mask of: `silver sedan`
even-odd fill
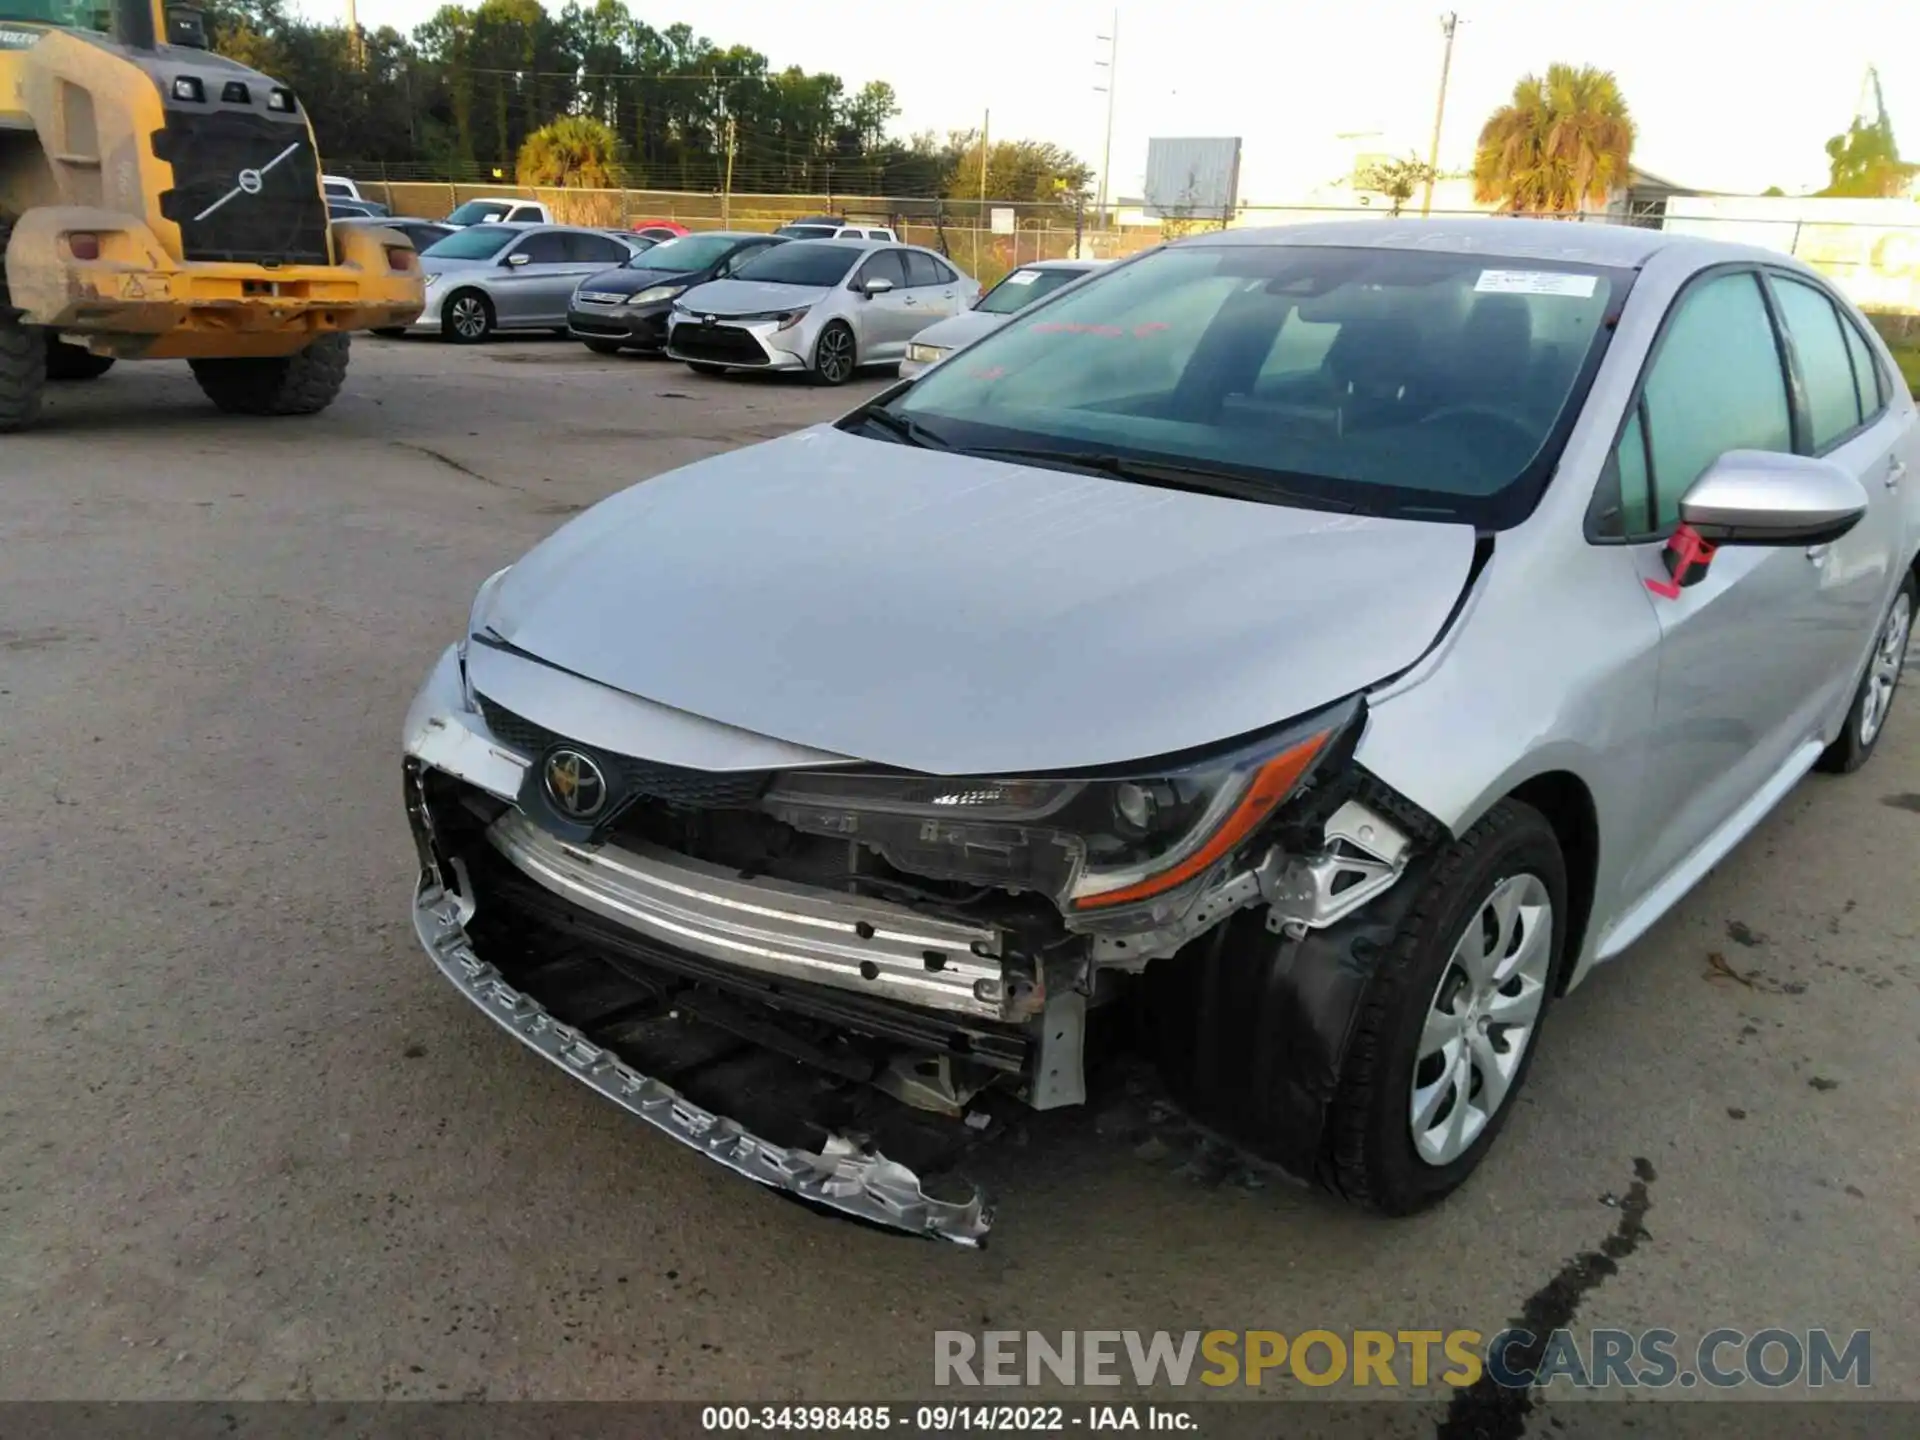
[[[964,312],[979,295],[979,285],[934,251],[882,241],[825,240],[792,242],[766,251],[745,264],[731,277],[701,286],[680,297],[669,320],[667,353],[708,374],[740,368],[808,371],[823,385],[843,384],[863,365],[901,362],[911,339],[930,324]]]
[[[421,265],[426,277],[426,307],[407,333],[436,334],[456,343],[480,343],[502,329],[548,329],[566,333],[570,299],[582,279],[622,264],[652,242],[577,226],[483,224],[459,229],[421,252]]]

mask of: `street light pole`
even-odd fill
[[[1421,214],[1425,219],[1430,212],[1444,116],[1452,50],[1459,18],[1456,12],[1449,12],[1442,16],[1440,21],[1444,37],[1443,60],[1436,111],[1423,194]]]
[[[1114,111],[1114,98],[1117,81],[1118,10],[1113,15],[1109,33],[1095,38],[1107,41],[1109,47],[1108,58],[1105,62],[1096,61],[1096,65],[1107,69],[1106,85],[1095,87],[1096,91],[1104,89],[1107,99],[1105,136],[1102,163],[1096,205],[1097,223],[1106,224],[1104,217],[1109,194],[1109,180]]]

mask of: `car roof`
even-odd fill
[[[458,227],[448,226],[442,221],[407,215],[396,215],[392,216],[363,216],[343,217],[342,223],[351,223],[360,222],[393,225],[405,224],[430,226],[452,230]]]
[[[1437,220],[1356,220],[1288,226],[1239,228],[1210,232],[1173,242],[1185,246],[1302,245],[1437,250],[1490,257],[1574,262],[1636,269],[1661,252],[1685,252],[1702,264],[1731,259],[1783,259],[1776,251],[1635,226],[1600,222],[1588,223],[1488,216],[1477,218]]]

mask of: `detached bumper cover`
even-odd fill
[[[819,1153],[781,1147],[752,1135],[736,1122],[701,1108],[661,1082],[641,1074],[509,985],[497,969],[478,956],[464,928],[472,908],[429,876],[424,877],[414,903],[414,928],[431,959],[456,989],[517,1040],[641,1120],[748,1179],[870,1223],[978,1247],[984,1242],[993,1214],[977,1192],[966,1202],[948,1202],[928,1196],[911,1170],[838,1135]]]

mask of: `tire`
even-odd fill
[[[480,290],[462,289],[451,294],[443,304],[441,337],[450,343],[463,344],[483,343],[492,337],[496,328],[496,314],[490,301]]]
[[[0,434],[26,429],[38,419],[46,380],[48,348],[41,328],[25,325],[10,307],[4,281],[4,268],[0,265]],[[4,256],[12,225],[0,220],[0,259]]]
[[[594,354],[605,356],[618,355],[624,347],[620,342],[608,340],[584,340],[584,345]]]
[[[1534,808],[1513,800],[1497,803],[1466,835],[1443,850],[1366,989],[1329,1113],[1321,1182],[1350,1203],[1391,1216],[1410,1215],[1439,1202],[1461,1185],[1483,1159],[1511,1114],[1538,1048],[1539,1034],[1561,976],[1568,909],[1565,862],[1552,828]],[[1416,1081],[1431,1079],[1433,1057],[1421,1058],[1427,1020],[1464,973],[1454,960],[1457,947],[1472,944],[1502,894],[1517,894],[1520,901],[1509,959],[1529,972],[1514,999],[1537,1000],[1501,1100],[1457,1154],[1423,1155],[1415,1140]],[[1511,1032],[1481,1030],[1495,1063],[1514,1046]],[[1470,1045],[1470,1098],[1483,1094],[1481,1069]],[[1451,1085],[1457,1102],[1458,1085],[1443,1073],[1419,1093]],[[1450,1119],[1453,1107],[1442,1093],[1435,1114]],[[1537,972],[1529,958],[1536,944],[1544,946]],[[1548,907],[1529,916],[1526,907],[1538,899]],[[1494,958],[1510,943],[1504,928]]]
[[[1271,934],[1262,909],[1245,910],[1174,958],[1152,962],[1143,979],[1141,1020],[1170,1092],[1205,1126],[1357,1207],[1392,1216],[1410,1215],[1438,1202],[1466,1180],[1493,1144],[1524,1083],[1561,968],[1567,910],[1565,864],[1552,829],[1536,809],[1503,800],[1462,837],[1415,864],[1395,890],[1333,929],[1299,942]],[[1535,1004],[1501,1101],[1452,1155],[1422,1156],[1413,1127],[1415,1079],[1446,1087],[1450,1078],[1421,1065],[1429,1011],[1460,1007],[1456,946],[1485,932],[1476,929],[1496,893],[1524,900],[1513,963],[1526,965],[1520,1000]],[[1513,1054],[1514,1035],[1474,1026],[1479,1045],[1496,1061]],[[1443,1087],[1430,1113],[1443,1120],[1455,1114]]]
[[[832,321],[824,328],[817,340],[811,370],[815,383],[836,388],[851,379],[857,368],[857,348],[853,332],[844,322]]]
[[[1866,669],[1849,709],[1841,733],[1816,762],[1816,768],[1828,773],[1845,774],[1859,770],[1872,755],[1884,731],[1886,718],[1896,697],[1916,607],[1916,580],[1910,572],[1896,595],[1878,631]]]
[[[50,335],[48,339],[47,378],[52,381],[75,381],[95,379],[105,374],[115,363],[115,357],[95,355],[84,347],[59,340]]]
[[[691,371],[697,374],[707,376],[718,376],[726,373],[726,367],[708,362],[700,362],[688,361],[687,363]]]
[[[206,359],[188,362],[201,390],[218,408],[229,413],[264,416],[310,415],[323,411],[334,401],[343,385],[349,358],[350,336],[338,333],[321,337],[296,354],[287,357]]]

